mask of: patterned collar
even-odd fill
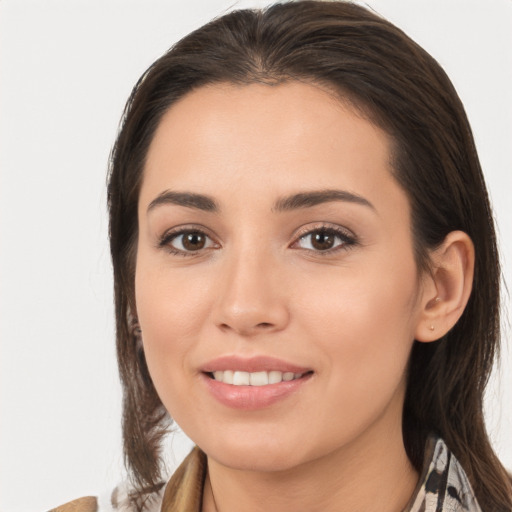
[[[455,457],[449,450],[441,438],[430,437],[427,442],[424,459],[425,463],[415,492],[404,512],[482,512],[478,504],[469,481],[462,467]]]

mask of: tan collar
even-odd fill
[[[173,475],[167,484],[165,490],[162,503],[161,512],[201,512],[203,490],[207,469],[207,459],[205,454],[196,446],[186,458]]]

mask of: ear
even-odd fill
[[[471,294],[474,270],[474,246],[471,239],[464,231],[453,231],[448,234],[442,244],[430,253],[431,267],[430,273],[426,273],[423,282],[419,315],[415,335],[416,340],[422,342],[429,342],[437,340],[443,336],[456,324],[463,312]]]

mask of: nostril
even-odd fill
[[[272,327],[272,324],[267,322],[262,322],[264,323],[260,323],[256,326],[258,327],[262,327],[265,328]]]

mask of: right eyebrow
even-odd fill
[[[167,190],[160,194],[154,199],[152,200],[147,209],[148,213],[159,205],[172,204],[201,210],[209,212],[217,213],[219,210],[217,203],[210,197],[206,195],[189,192],[178,192]]]

